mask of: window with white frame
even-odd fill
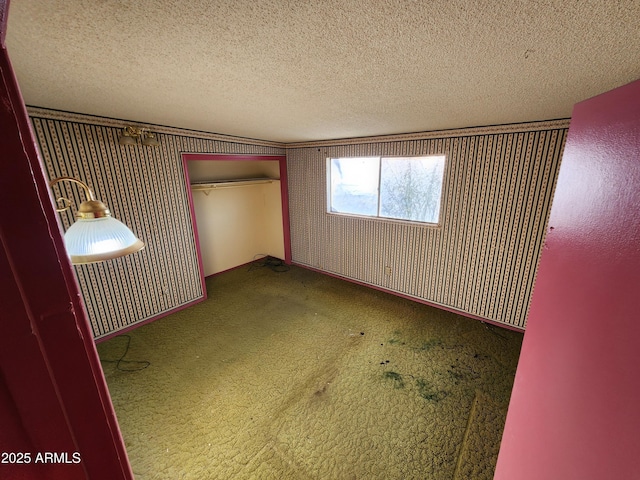
[[[439,220],[445,162],[445,155],[430,155],[415,157],[353,157],[331,158],[327,160],[328,186],[328,211],[332,213],[378,217],[434,224],[438,224]]]

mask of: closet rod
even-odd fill
[[[273,183],[273,179],[261,179],[259,180],[249,180],[241,181],[243,180],[210,183],[204,184],[192,184],[191,187],[192,191],[201,191],[207,195],[211,190],[225,188],[242,187],[255,185],[262,184]]]

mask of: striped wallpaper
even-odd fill
[[[165,127],[149,126],[158,135],[161,146],[156,148],[140,146],[118,146],[118,135],[123,126],[129,124],[144,126],[136,123],[34,108],[28,108],[47,174],[50,179],[60,176],[71,176],[87,182],[93,189],[97,198],[107,204],[113,216],[128,225],[146,245],[145,249],[135,254],[101,263],[75,266],[75,269],[95,338],[99,339],[199,300],[204,297],[181,154],[186,152],[281,155],[285,153],[281,145]],[[74,201],[73,212],[84,198],[78,186],[64,182],[55,187],[55,196],[65,195]],[[74,221],[70,211],[60,214],[65,230]]]
[[[299,144],[287,148],[292,254],[293,262],[405,295],[463,313],[524,330],[556,179],[569,121],[557,121],[419,134]],[[404,156],[446,154],[442,212],[439,227],[389,220],[327,214],[326,163],[327,157],[367,156],[372,155]]]
[[[128,225],[146,244],[144,251],[103,263],[75,267],[96,340],[198,301],[204,297],[182,163],[181,153],[219,153],[287,156],[292,252],[293,262],[516,328],[524,328],[554,187],[569,121],[561,121],[287,145],[166,127],[148,126],[159,135],[161,147],[120,147],[117,142],[120,129],[131,122],[28,107],[48,178],[66,175],[85,180],[116,217]],[[441,223],[438,227],[387,220],[342,216],[326,213],[326,157],[365,155],[421,155],[438,153],[447,154]],[[68,195],[77,204],[84,199],[78,187],[64,183],[54,193]],[[65,230],[73,221],[70,212],[60,214]]]

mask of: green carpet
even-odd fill
[[[492,479],[493,473],[523,334],[500,328],[297,267],[284,272],[257,266],[236,269],[207,279],[207,301],[97,345],[136,480],[281,479]]]

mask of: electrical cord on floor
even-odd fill
[[[269,256],[265,256],[252,263],[248,271],[250,271],[258,267],[266,267],[272,270],[272,271],[280,273],[289,271],[290,267],[283,262],[285,261]]]
[[[101,359],[101,362],[108,363],[116,363],[116,369],[123,372],[132,372],[139,371],[145,369],[150,366],[150,362],[146,361],[138,361],[124,360],[129,351],[130,346],[131,342],[131,337],[128,335],[118,335],[117,338],[126,338],[126,345],[125,350],[121,357],[117,360],[113,360]],[[126,368],[122,366],[126,364],[137,364],[141,366],[134,368]]]

